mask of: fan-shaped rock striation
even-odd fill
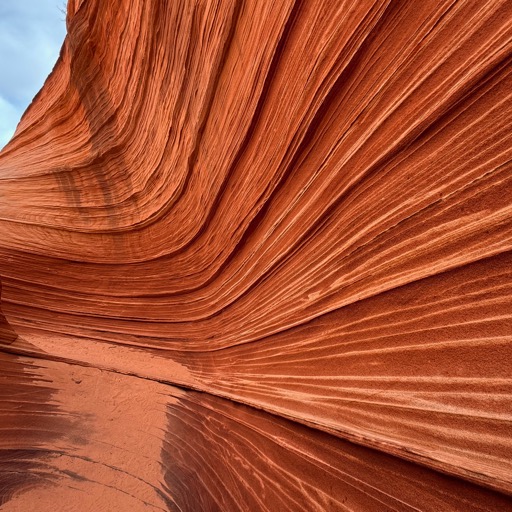
[[[104,510],[259,511],[512,510],[512,4],[506,1],[391,0],[186,0],[180,1],[68,0],[68,34],[54,70],[22,118],[13,139],[0,154],[0,274],[2,285],[0,320],[0,502],[4,511]]]

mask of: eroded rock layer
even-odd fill
[[[192,0],[181,1],[68,0],[68,34],[54,70],[20,122],[14,138],[0,155],[0,366],[2,373],[0,432],[0,501],[3,510],[110,510],[252,511],[313,510],[512,510],[512,74],[512,5],[505,0],[478,1]]]

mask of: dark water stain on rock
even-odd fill
[[[50,463],[51,459],[59,456],[59,452],[50,448],[57,439],[65,435],[69,423],[59,410],[58,406],[52,402],[52,396],[55,391],[43,377],[41,367],[27,359],[14,355],[0,352],[0,507],[17,493],[35,486],[54,482],[57,477]]]

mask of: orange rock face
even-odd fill
[[[67,36],[57,65],[24,116],[12,141],[0,154],[0,275],[2,287],[0,318],[0,504],[2,511],[386,511],[512,511],[512,4],[505,0],[474,1],[204,0],[163,1],[68,0]]]

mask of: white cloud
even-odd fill
[[[0,149],[10,139],[21,116],[41,87],[56,62],[65,34],[65,16],[61,11],[64,7],[64,0],[0,0]]]

